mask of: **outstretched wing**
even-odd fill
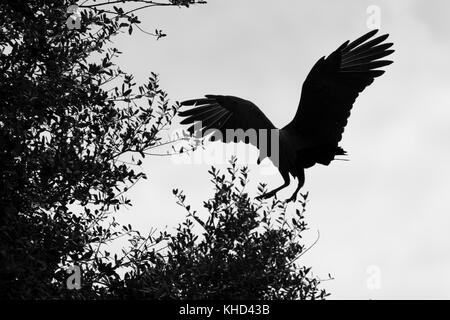
[[[337,149],[338,143],[341,139],[353,104],[360,93],[373,82],[375,78],[381,76],[385,71],[377,69],[389,65],[393,61],[385,60],[379,60],[395,52],[389,49],[393,43],[383,43],[387,38],[388,34],[371,39],[379,30],[374,30],[351,42],[347,41],[326,58],[322,57],[313,67],[303,84],[300,102],[297,112],[294,118],[284,129],[298,134],[306,145],[316,150],[322,146],[328,150]]]
[[[258,147],[258,140],[255,141],[242,134],[250,129],[254,129],[257,135],[260,129],[275,129],[274,125],[256,105],[249,101],[244,99],[232,96],[210,95],[206,95],[205,98],[189,100],[181,103],[182,106],[196,106],[186,111],[181,111],[178,113],[181,117],[185,117],[180,124],[191,125],[187,130],[192,134],[194,133],[203,135],[208,130],[215,132],[219,131],[221,134],[214,137],[225,142],[237,142],[241,141],[253,144]],[[234,131],[236,134],[232,136],[232,141],[224,140],[227,136],[227,128],[229,133]]]

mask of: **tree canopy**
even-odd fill
[[[306,228],[301,211],[288,223],[283,204],[276,201],[269,209],[261,203],[254,203],[244,191],[248,171],[237,169],[234,162],[230,163],[229,180],[212,170],[216,193],[215,198],[204,202],[210,216],[203,221],[185,203],[185,196],[176,189],[175,196],[188,213],[187,220],[173,233],[153,231],[144,236],[131,226],[118,224],[113,215],[119,208],[132,205],[126,194],[131,187],[146,177],[140,167],[149,151],[163,143],[160,132],[171,125],[179,107],[179,103],[170,103],[167,93],[159,87],[157,74],[150,73],[147,83],[137,84],[132,76],[114,63],[121,51],[113,46],[114,37],[122,33],[132,34],[136,28],[158,39],[166,36],[162,30],[148,32],[140,27],[140,19],[134,14],[140,10],[160,6],[176,6],[189,7],[205,1],[173,0],[165,2],[143,1],[80,1],[78,15],[68,9],[73,3],[67,0],[31,1],[3,1],[0,5],[0,98],[0,275],[0,296],[4,298],[28,299],[81,298],[87,299],[136,297],[156,299],[171,298],[262,298],[313,299],[325,297],[326,293],[317,288],[319,281],[310,275],[309,269],[296,266],[295,258],[305,250],[297,237]],[[75,290],[67,286],[69,273],[77,265],[82,271],[81,286]],[[108,244],[119,238],[129,239],[129,245],[119,255],[108,252]],[[203,232],[193,232],[194,222],[203,227]],[[79,25],[72,20],[81,18]]]

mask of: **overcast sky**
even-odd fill
[[[314,242],[318,229],[321,236],[316,246],[302,257],[301,263],[313,267],[314,274],[325,279],[329,272],[336,279],[322,283],[334,299],[450,298],[450,206],[448,200],[450,189],[450,134],[449,23],[450,1],[440,0],[431,2],[407,0],[388,1],[332,0],[310,1],[210,0],[208,4],[187,9],[157,8],[141,12],[142,27],[149,30],[161,27],[169,36],[158,41],[138,31],[131,37],[120,37],[116,44],[124,52],[118,63],[140,81],[145,81],[152,70],[160,75],[161,84],[173,101],[195,98],[208,94],[229,94],[252,100],[279,127],[286,125],[296,112],[302,83],[313,64],[322,56],[330,53],[346,40],[353,40],[367,32],[368,7],[375,5],[381,9],[381,33],[389,33],[396,52],[391,56],[395,63],[385,68],[387,72],[362,93],[355,104],[341,144],[349,153],[350,162],[336,162],[307,170],[303,192],[311,192],[306,218],[311,228],[305,240],[307,244]],[[189,203],[200,210],[202,202],[214,193],[207,173],[209,164],[182,164],[168,157],[149,157],[144,161],[144,170],[150,178],[136,186],[128,193],[134,204],[134,209],[121,211],[120,219],[144,231],[154,227],[173,229],[185,216],[184,210],[176,205],[171,189],[184,188]],[[265,180],[271,189],[283,183],[279,173],[268,174],[252,163],[250,177],[254,183]],[[281,198],[287,197],[296,189],[294,185],[279,194]],[[379,275],[379,287],[373,277]],[[249,190],[256,195],[256,187]]]

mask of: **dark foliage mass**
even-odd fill
[[[113,212],[132,203],[124,196],[131,186],[147,176],[139,169],[145,155],[162,143],[160,133],[171,124],[179,106],[168,101],[167,95],[158,85],[158,75],[151,73],[148,82],[138,85],[133,78],[113,62],[121,52],[110,45],[114,37],[121,33],[131,34],[137,29],[159,38],[164,37],[163,31],[146,32],[134,12],[152,6],[190,6],[204,1],[173,0],[165,2],[139,1],[114,1],[106,6],[102,1],[89,1],[80,6],[81,20],[80,28],[67,28],[68,8],[73,2],[66,0],[47,1],[32,0],[27,1],[1,1],[0,9],[0,198],[0,297],[12,299],[99,298],[290,298],[321,298],[326,294],[317,289],[318,281],[309,275],[309,269],[295,267],[294,260],[304,251],[297,236],[305,227],[301,213],[288,223],[280,203],[274,203],[274,208],[264,209],[261,203],[252,203],[246,194],[234,188],[242,182],[245,187],[246,171],[237,172],[234,164],[230,167],[231,181],[213,172],[216,189],[215,198],[204,203],[210,215],[202,220],[184,204],[184,195],[176,191],[179,202],[189,211],[188,218],[174,234],[150,232],[147,237],[130,227],[116,223]],[[67,285],[72,266],[81,267],[81,288],[71,290]],[[130,243],[118,254],[109,253],[108,245],[123,237]],[[193,233],[193,221],[203,227],[203,233]],[[270,213],[275,209],[283,211],[274,216]]]
[[[302,208],[290,216],[286,211],[286,203],[275,199],[268,204],[259,200],[252,201],[245,190],[248,180],[248,170],[244,168],[238,169],[234,158],[224,175],[213,167],[210,171],[215,192],[212,198],[204,202],[203,206],[208,212],[205,216],[201,216],[187,204],[183,192],[175,189],[174,194],[178,199],[178,203],[186,209],[188,213],[186,221],[179,225],[175,234],[163,234],[153,244],[160,249],[145,252],[146,257],[136,259],[147,263],[135,264],[132,271],[126,274],[123,280],[117,281],[115,297],[139,298],[206,299],[316,299],[326,297],[325,291],[318,289],[318,280],[310,275],[310,268],[298,267],[296,262],[306,250],[300,241],[302,232],[306,230],[304,216],[307,194],[300,203]],[[266,191],[264,185],[260,185],[258,189],[261,195]],[[195,230],[195,226],[201,227],[200,233]]]

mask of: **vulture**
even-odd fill
[[[301,95],[297,111],[292,121],[280,129],[276,128],[263,112],[252,102],[238,97],[225,95],[206,95],[202,98],[183,101],[178,115],[184,118],[181,122],[182,125],[189,125],[188,131],[192,134],[202,135],[206,132],[213,133],[211,140],[218,140],[226,143],[243,141],[255,145],[259,150],[258,164],[267,156],[278,169],[284,181],[282,185],[262,195],[261,198],[269,198],[290,184],[290,175],[298,180],[297,189],[287,201],[296,201],[297,195],[305,180],[304,170],[316,164],[328,165],[339,156],[347,155],[346,151],[339,145],[353,105],[358,95],[378,77],[382,75],[385,71],[379,69],[392,63],[392,61],[383,59],[395,51],[388,48],[394,44],[385,42],[389,34],[374,37],[379,30],[372,30],[352,42],[346,41],[327,57],[320,58],[311,69],[302,86]],[[258,133],[256,139],[250,140],[237,134],[227,140],[227,132],[239,130],[243,132],[253,129]],[[260,136],[261,132],[266,132],[266,137]],[[271,143],[276,138],[276,144]]]

